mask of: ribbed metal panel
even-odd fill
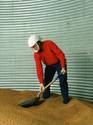
[[[46,0],[48,1],[42,0],[1,0],[0,3],[0,87],[2,88],[21,89],[21,90],[25,89],[29,90],[30,89],[39,89],[39,86],[36,74],[34,60],[32,51],[27,47],[27,39],[31,33],[35,33],[39,34],[45,39],[51,39],[55,41],[62,49],[66,55],[68,66],[68,79],[70,95],[86,99],[93,101],[93,1],[91,0]],[[50,88],[56,92],[60,92],[59,85],[58,87],[58,81]]]

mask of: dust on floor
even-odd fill
[[[53,95],[48,99],[38,106],[36,106],[28,108],[23,108],[18,105],[19,102],[29,97],[35,96],[34,95],[34,93],[30,91],[23,91],[25,92],[11,90],[7,89],[0,89],[0,125],[52,125],[89,125],[93,125],[93,104],[92,104],[88,102],[73,98],[71,100],[68,104],[63,104],[62,100],[60,95]]]

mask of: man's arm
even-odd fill
[[[62,69],[64,67],[65,69],[66,62],[65,55],[63,51],[53,42],[51,41],[49,46],[51,50],[57,57],[60,61],[60,62]]]
[[[43,83],[43,69],[41,60],[38,54],[36,53],[35,52],[34,56],[36,67],[37,74],[39,82],[42,83]]]

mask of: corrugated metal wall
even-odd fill
[[[46,0],[48,1],[42,0],[1,0],[0,3],[0,88],[4,88],[19,89],[23,90],[24,89],[28,90],[33,88],[38,90],[39,86],[36,74],[34,60],[32,51],[27,47],[27,39],[31,33],[36,33],[42,36],[42,39],[50,39],[55,41],[62,49],[66,55],[68,66],[68,75],[69,91],[71,96],[73,96],[93,101],[93,0]],[[50,88],[56,92],[60,92],[58,81]]]

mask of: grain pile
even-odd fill
[[[48,99],[38,106],[36,106],[28,108],[23,108],[18,105],[19,102],[24,99],[29,97],[34,96],[33,92],[23,92],[6,89],[0,89],[0,125],[52,125],[89,125],[93,125],[93,104],[90,103],[85,101],[81,101],[77,99],[73,98],[71,99],[70,103],[66,105],[64,104],[63,103],[60,95],[53,95]]]

